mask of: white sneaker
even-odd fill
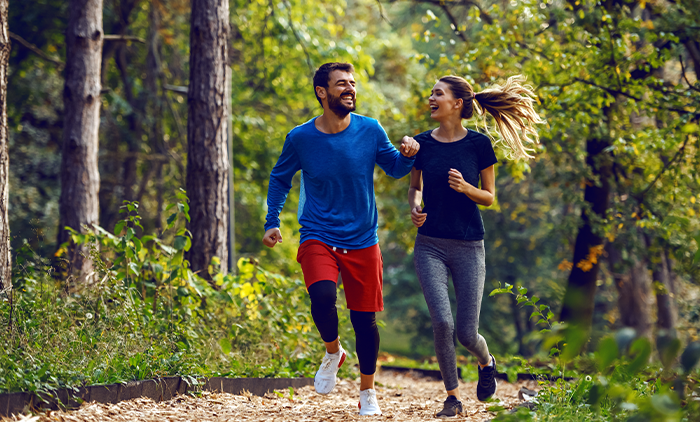
[[[340,345],[339,352],[332,354],[326,352],[320,367],[315,376],[314,385],[316,392],[320,394],[328,394],[332,391],[336,384],[336,376],[339,370],[346,358],[346,352]]]
[[[374,389],[368,389],[360,391],[360,401],[358,404],[359,409],[359,413],[361,416],[372,415],[383,415],[378,405],[376,397],[376,393]]]

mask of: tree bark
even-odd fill
[[[617,242],[606,248],[608,255],[608,261],[618,294],[618,308],[620,316],[620,321],[623,326],[635,329],[637,336],[651,338],[651,282],[647,265],[647,260],[642,256],[634,251],[627,250],[629,257],[626,263],[622,256],[622,249],[626,246]],[[635,236],[623,243],[629,246],[633,246],[639,238]]]
[[[159,92],[159,81],[161,81],[160,42],[158,34],[161,23],[160,13],[156,4],[151,2],[149,12],[149,29],[147,42],[148,50],[146,61],[146,81],[145,85],[148,92],[148,96],[147,111],[153,116],[150,137],[153,150],[161,154],[166,154],[166,148],[164,144],[164,133],[162,119],[163,109],[161,96]],[[156,209],[154,213],[155,223],[155,228],[161,230],[163,227],[161,214],[163,210],[163,162],[161,160],[155,164],[156,203],[157,201]]]
[[[8,65],[11,47],[8,25],[8,10],[9,4],[8,0],[0,0],[0,292],[8,292],[12,288],[9,220],[8,209],[9,185],[9,160],[7,114],[7,87]]]
[[[676,337],[676,332],[675,327],[678,317],[678,311],[675,298],[677,291],[676,285],[671,266],[671,262],[667,251],[650,236],[646,236],[646,244],[650,255],[650,259],[652,270],[652,274],[657,306],[657,319],[656,326],[659,332],[663,331],[672,337]],[[658,237],[656,240],[661,241]]]
[[[586,330],[590,329],[593,315],[597,277],[600,263],[595,261],[590,267],[578,265],[587,262],[595,247],[601,247],[604,242],[602,237],[594,231],[594,217],[603,218],[608,210],[609,204],[611,165],[612,161],[605,150],[611,143],[606,139],[589,139],[586,146],[587,154],[587,163],[594,175],[598,176],[599,181],[587,180],[584,195],[585,202],[590,206],[590,210],[583,208],[581,216],[583,224],[580,228],[576,239],[573,260],[573,267],[570,274],[560,316],[560,321],[581,327]]]
[[[90,226],[98,223],[98,195],[100,182],[98,168],[98,138],[101,82],[100,77],[103,34],[102,23],[102,0],[70,0],[70,13],[66,36],[67,57],[66,64],[64,96],[64,129],[61,171],[61,195],[59,203],[60,220],[58,239],[59,245],[70,240],[69,232],[63,229],[67,226],[82,232],[84,225]],[[80,272],[81,276],[88,276],[93,264],[87,257],[88,251],[87,247],[77,247],[69,242],[68,257],[73,270]]]
[[[191,221],[187,224],[192,236],[192,246],[186,255],[193,271],[199,271],[201,276],[209,279],[208,267],[213,257],[217,256],[220,260],[222,272],[226,273],[228,258],[228,180],[227,129],[228,125],[226,97],[226,68],[228,62],[229,9],[227,0],[192,0],[190,39],[190,76],[188,94],[188,129],[187,191],[190,201]]]

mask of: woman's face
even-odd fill
[[[461,115],[461,111],[462,99],[455,99],[447,83],[440,81],[438,81],[434,86],[429,99],[429,104],[431,111],[431,118],[437,120],[441,120]]]

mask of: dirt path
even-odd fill
[[[413,375],[384,371],[377,374],[377,394],[380,406],[384,414],[377,417],[359,417],[358,410],[359,381],[341,380],[332,393],[326,396],[317,395],[312,386],[300,388],[294,391],[293,399],[289,400],[290,391],[280,391],[281,396],[269,393],[264,397],[211,393],[205,393],[200,397],[181,396],[169,401],[156,403],[149,399],[136,399],[112,405],[93,403],[85,404],[78,410],[69,412],[51,411],[46,414],[30,417],[26,416],[2,420],[33,422],[56,421],[68,422],[135,421],[159,422],[192,421],[249,421],[253,422],[288,421],[303,422],[362,420],[395,421],[411,421],[434,420],[434,414],[441,409],[442,402],[445,398],[442,382]],[[476,383],[460,383],[466,413],[456,420],[482,421],[489,420],[494,414],[487,411],[488,404],[476,401],[475,394]],[[535,382],[511,384],[500,381],[496,396],[508,409],[522,402],[517,397],[521,385],[537,390]]]

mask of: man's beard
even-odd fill
[[[353,102],[352,106],[347,106],[342,103],[341,96],[345,94],[341,94],[340,96],[336,97],[329,93],[328,103],[329,109],[335,113],[338,117],[343,118],[347,116],[348,114],[356,109],[355,102],[355,98],[353,98]]]

